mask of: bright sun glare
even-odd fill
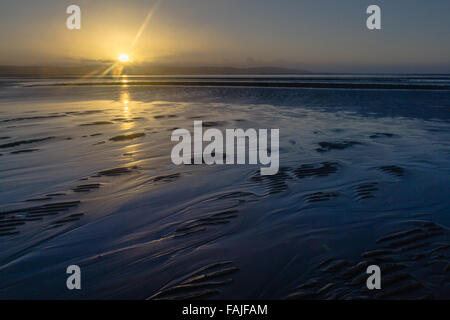
[[[118,58],[119,61],[122,62],[129,62],[129,56],[125,54],[121,54]]]

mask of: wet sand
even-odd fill
[[[450,299],[450,204],[448,197],[450,158],[450,92],[403,90],[352,90],[259,88],[157,87],[133,85],[129,86],[8,87],[0,89],[0,190],[0,298],[5,299],[95,299],[102,298],[149,299]],[[259,166],[173,165],[170,159],[172,129],[177,128],[193,129],[194,119],[203,120],[203,126],[219,128],[280,128],[280,170],[275,176],[260,176]],[[79,264],[83,273],[84,289],[76,293],[65,289],[66,269],[69,264]],[[367,291],[365,269],[372,264],[380,265],[383,273],[381,291]]]

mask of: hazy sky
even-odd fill
[[[260,66],[266,65],[302,68],[318,72],[431,72],[450,73],[450,0],[444,0],[338,0],[161,0],[133,49],[132,44],[139,30],[157,1],[147,0],[0,0],[0,65],[11,65],[70,64],[82,61],[113,60],[121,53],[128,53],[135,62],[148,62],[178,65]],[[369,31],[366,27],[366,8],[373,3],[382,8],[382,31]],[[82,12],[81,31],[71,31],[66,28],[66,7],[71,4],[80,5]]]

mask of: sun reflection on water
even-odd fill
[[[134,127],[134,121],[132,121],[133,116],[132,115],[132,111],[130,94],[126,86],[124,86],[123,89],[120,94],[120,103],[122,107],[123,121],[122,121],[120,129],[122,130],[126,130],[130,129]]]

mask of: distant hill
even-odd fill
[[[280,74],[284,75],[301,74],[309,74],[310,72],[303,70],[292,69],[279,67],[255,67],[249,68],[227,67],[215,66],[193,67],[167,66],[156,65],[158,66],[146,65],[138,66],[128,65],[122,70],[122,74],[135,75],[261,75]],[[95,75],[102,74],[104,70],[108,69],[109,65],[91,65],[87,66],[72,66],[68,67],[54,66],[0,66],[0,76],[35,76],[39,77],[50,76],[78,76],[90,74]]]
[[[130,66],[125,70],[131,74],[139,74],[143,71],[143,74],[165,74],[169,75],[171,74],[200,75],[212,75],[216,74],[225,75],[251,75],[274,74],[299,74],[310,73],[304,70],[300,70],[278,67],[255,67],[249,68],[227,67],[214,66],[194,67],[165,66],[154,66],[134,67]]]

